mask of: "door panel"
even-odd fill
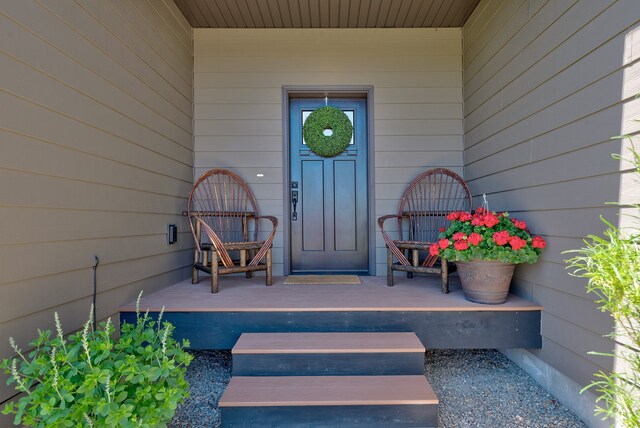
[[[357,238],[356,221],[357,213],[356,202],[357,198],[356,193],[356,162],[352,160],[334,162],[334,178],[333,182],[334,188],[334,225],[335,237],[334,239],[336,251],[357,251]]]
[[[324,212],[323,171],[323,161],[314,160],[306,160],[301,162],[302,168],[300,211],[299,219],[301,228],[303,244],[303,251],[324,251]]]
[[[291,273],[368,273],[368,263],[367,132],[366,98],[330,99],[329,105],[343,109],[354,125],[354,133],[351,143],[343,153],[331,158],[323,158],[310,151],[302,138],[302,125],[312,111],[325,105],[324,98],[291,98],[290,103],[290,193]]]

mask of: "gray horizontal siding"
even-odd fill
[[[424,169],[440,166],[451,167],[462,173],[462,82],[461,33],[459,29],[437,30],[396,29],[346,30],[234,30],[197,29],[195,34],[194,97],[195,171],[197,176],[212,167],[229,168],[241,174],[254,190],[262,212],[286,218],[282,196],[283,172],[282,87],[300,85],[328,86],[345,85],[372,85],[374,97],[374,154],[376,195],[373,208],[377,216],[396,211],[403,186]],[[282,274],[283,247],[280,234],[276,239],[274,274]],[[385,256],[380,253],[385,244],[378,238],[376,246],[377,275],[386,273]],[[256,173],[263,173],[265,177],[257,178]]]
[[[121,304],[134,299],[141,289],[148,293],[188,277],[192,243],[187,225],[181,215],[193,177],[192,100],[193,51],[191,29],[172,1],[87,1],[72,3],[45,0],[40,2],[3,2],[0,8],[0,153],[0,216],[4,219],[0,231],[0,358],[12,355],[7,338],[13,335],[22,348],[37,334],[37,328],[52,328],[54,310],[60,314],[66,332],[78,329],[88,317],[93,285],[91,267],[94,253],[101,257],[98,272],[97,318],[113,316]],[[179,224],[178,244],[168,247],[165,235],[167,223]],[[0,403],[14,394],[4,381],[0,382]]]
[[[580,247],[584,236],[601,231],[600,214],[616,222],[617,209],[603,204],[618,200],[621,188],[618,162],[611,159],[610,154],[620,152],[621,142],[609,139],[625,130],[638,130],[629,124],[629,111],[639,111],[633,96],[638,92],[638,62],[637,37],[630,30],[638,25],[637,1],[510,1],[488,0],[481,3],[464,28],[465,176],[476,198],[482,193],[487,193],[491,209],[507,210],[514,216],[525,219],[532,231],[545,236],[549,244],[537,265],[518,267],[514,281],[515,291],[545,306],[542,325],[543,349],[531,353],[583,386],[589,383],[595,372],[612,368],[612,360],[588,355],[588,351],[610,352],[614,344],[601,336],[612,330],[611,318],[596,309],[592,296],[586,294],[583,280],[569,276],[564,266],[565,250]]]

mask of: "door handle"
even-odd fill
[[[297,214],[296,209],[297,211],[298,195],[298,191],[292,191],[291,196],[291,200],[293,208],[292,213],[292,220],[297,220]]]

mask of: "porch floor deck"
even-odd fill
[[[142,295],[141,308],[159,312],[164,305],[166,312],[286,312],[397,311],[540,311],[542,307],[515,295],[509,295],[507,302],[501,305],[485,305],[471,302],[465,299],[457,276],[451,277],[449,294],[441,294],[439,278],[433,276],[408,279],[397,274],[393,288],[386,286],[386,277],[360,276],[361,285],[290,285],[282,284],[287,277],[273,277],[273,286],[265,286],[263,276],[248,279],[243,277],[223,277],[220,281],[220,292],[211,294],[209,277],[202,278],[199,284],[192,284],[189,279],[149,295]],[[135,301],[120,307],[121,312],[135,311]]]
[[[501,305],[484,305],[467,301],[464,297],[456,275],[451,276],[450,294],[441,294],[439,278],[432,276],[419,276],[412,279],[397,275],[395,287],[387,287],[385,277],[361,276],[362,285],[284,285],[285,277],[274,277],[272,286],[264,286],[264,277],[260,276],[251,279],[229,276],[220,278],[220,293],[211,294],[209,277],[203,277],[199,284],[192,284],[189,279],[143,297],[140,304],[141,310],[156,314],[165,306],[165,318],[176,326],[175,336],[189,338],[194,349],[231,349],[242,332],[275,332],[414,331],[427,348],[537,348],[541,346],[540,321],[542,307],[520,297],[510,295],[506,303]],[[135,301],[120,307],[120,318],[129,322],[135,317]]]

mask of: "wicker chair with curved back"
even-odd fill
[[[441,228],[448,227],[447,214],[453,211],[469,210],[471,206],[471,198],[469,190],[463,179],[455,173],[447,169],[437,168],[421,173],[407,187],[400,200],[397,214],[383,216],[378,219],[378,224],[385,242],[388,249],[387,262],[387,285],[394,286],[393,270],[408,272],[408,276],[412,277],[414,273],[427,273],[440,274],[442,279],[442,293],[448,293],[448,263],[444,258],[436,265],[438,257],[429,255],[428,250],[431,244],[437,241]],[[398,238],[394,240],[384,228],[384,223],[390,219],[396,219]],[[395,256],[397,263],[392,262]],[[406,233],[407,239],[403,239]]]
[[[272,216],[260,216],[255,198],[248,186],[242,178],[227,169],[213,169],[202,175],[195,183],[189,195],[188,208],[188,216],[191,229],[195,242],[192,283],[199,283],[198,271],[203,271],[211,274],[211,287],[212,293],[218,292],[218,279],[220,275],[243,272],[250,278],[253,271],[266,270],[266,285],[272,285],[271,249],[277,226],[277,219]],[[271,229],[265,240],[259,240],[259,224],[262,219],[271,220]],[[262,259],[267,259],[261,264]]]

